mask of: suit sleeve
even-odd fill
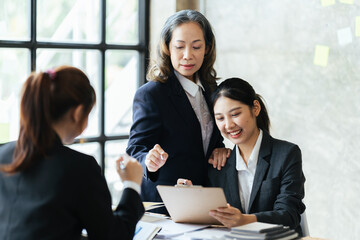
[[[255,214],[259,222],[267,222],[281,224],[295,228],[299,225],[300,221],[300,214],[304,212],[305,206],[302,202],[304,195],[304,186],[305,178],[302,171],[302,167],[301,152],[298,146],[294,146],[290,150],[286,157],[286,158],[281,167],[280,188],[280,192],[277,196],[274,204],[273,211],[269,211],[261,212]]]
[[[139,220],[145,211],[138,193],[132,189],[124,189],[121,200],[115,212],[112,211],[111,206],[111,196],[105,179],[101,174],[100,168],[93,157],[92,159],[86,161],[90,162],[82,167],[87,168],[86,174],[82,178],[82,190],[79,195],[79,200],[77,209],[80,220],[83,226],[87,231],[89,239],[108,239],[131,240],[134,234],[136,225]]]
[[[225,148],[225,145],[223,140],[224,140],[221,134],[216,125],[217,124],[214,124],[214,128],[216,132],[217,130],[217,135],[219,136],[216,144],[216,148]],[[215,120],[213,121],[215,122]]]
[[[134,97],[133,106],[133,124],[130,131],[130,135],[128,145],[126,152],[131,156],[138,160],[141,164],[143,168],[144,172],[144,177],[149,179],[155,182],[158,176],[158,172],[153,173],[148,171],[145,162],[145,158],[148,153],[159,141],[162,127],[160,114],[159,107],[155,99],[150,92],[143,88],[139,88]]]

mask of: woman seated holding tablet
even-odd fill
[[[212,98],[215,117],[217,126],[223,135],[229,139],[235,146],[226,164],[220,171],[209,168],[208,173],[208,186],[223,187],[229,206],[213,210],[208,213],[229,228],[254,222],[262,222],[278,224],[289,226],[301,235],[300,216],[305,211],[305,206],[302,202],[304,195],[304,186],[305,178],[302,171],[302,165],[301,152],[298,146],[292,143],[272,138],[269,133],[270,120],[260,95],[256,94],[250,83],[238,78],[231,78],[222,82],[214,93]],[[177,184],[191,184],[191,180],[179,179]]]
[[[95,93],[86,75],[78,69],[73,67],[63,66],[51,71],[31,74],[24,84],[21,101],[20,133],[17,141],[0,146],[0,239],[22,240],[55,239],[80,239],[82,229],[86,229],[89,239],[133,239],[136,224],[143,214],[144,210],[139,194],[142,177],[142,167],[136,160],[124,155],[117,160],[117,170],[125,185],[121,200],[116,210],[112,211],[110,193],[99,166],[93,157],[78,152],[62,145],[72,143],[75,137],[79,135],[87,126],[89,114],[95,102]],[[125,169],[120,168],[121,162],[125,165]]]

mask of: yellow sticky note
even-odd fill
[[[354,2],[354,0],[339,0],[340,3],[351,4],[355,3]]]
[[[321,0],[321,5],[325,7],[326,6],[334,5],[335,4],[335,0]]]
[[[358,16],[356,17],[355,30],[355,36],[360,37],[360,16]]]
[[[0,143],[5,143],[9,141],[9,123],[0,123]]]
[[[320,45],[316,45],[315,51],[314,62],[315,65],[324,66],[324,67],[327,66],[329,53],[329,48],[328,46]]]

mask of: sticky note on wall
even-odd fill
[[[321,4],[323,7],[333,5],[335,4],[335,0],[321,0]]]
[[[340,3],[351,4],[355,3],[354,2],[354,0],[339,0]]]
[[[9,123],[0,123],[0,143],[5,143],[9,141],[9,131],[10,133]]]
[[[358,16],[356,17],[355,30],[355,36],[360,37],[360,16]]]
[[[352,42],[352,35],[350,27],[346,27],[348,28],[344,28],[337,31],[338,40],[340,45],[346,45]]]
[[[329,51],[329,47],[328,46],[320,45],[316,45],[314,58],[314,62],[313,62],[315,65],[324,66],[324,67],[327,66],[328,62]]]

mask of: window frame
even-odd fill
[[[105,136],[105,69],[106,63],[105,54],[107,50],[134,50],[138,52],[139,56],[139,62],[137,72],[138,73],[137,86],[139,87],[146,82],[146,69],[148,64],[149,54],[148,48],[149,44],[149,1],[145,0],[138,0],[139,41],[137,45],[114,44],[106,44],[106,0],[100,0],[100,42],[95,44],[93,43],[81,43],[47,42],[37,41],[37,0],[30,0],[30,41],[8,40],[0,40],[0,48],[18,48],[30,50],[30,71],[32,72],[36,70],[36,53],[37,49],[51,49],[98,50],[100,53],[100,82],[101,86],[97,98],[97,103],[99,106],[99,111],[100,115],[99,124],[100,133],[97,137],[83,138],[80,142],[92,142],[99,143],[100,147],[100,159],[97,159],[101,167],[103,176],[105,171],[105,146],[107,142],[118,140],[124,140],[129,139],[129,135],[119,135]],[[79,144],[80,140],[76,139],[74,144]]]

